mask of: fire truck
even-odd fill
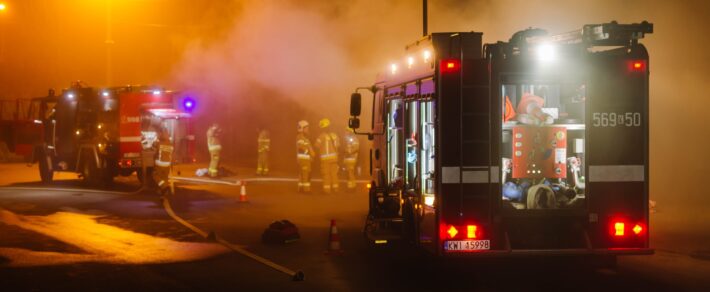
[[[155,151],[153,145],[161,128],[167,130],[175,146],[174,162],[194,162],[194,138],[190,123],[191,116],[188,111],[194,106],[194,100],[188,97],[181,97],[178,93],[147,86],[131,86],[107,88],[97,88],[89,87],[77,82],[56,96],[52,90],[48,96],[34,99],[39,117],[35,122],[42,130],[42,142],[35,145],[32,162],[38,162],[40,176],[43,182],[52,182],[54,171],[65,171],[78,173],[89,185],[102,185],[112,182],[115,176],[128,176],[137,172],[139,180],[144,177],[143,170],[149,175],[153,167]],[[183,109],[178,109],[181,100]]]
[[[584,25],[580,30],[552,35],[541,29],[528,29],[515,33],[509,41],[483,44],[481,32],[433,33],[408,46],[402,59],[379,74],[374,85],[358,88],[351,96],[349,126],[356,130],[360,125],[362,91],[372,91],[372,131],[362,133],[373,140],[370,158],[371,187],[369,193],[369,211],[364,230],[366,237],[375,245],[403,239],[439,256],[581,255],[615,262],[617,255],[654,253],[649,247],[649,58],[647,49],[638,41],[654,30],[651,23],[622,24],[612,23]]]

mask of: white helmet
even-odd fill
[[[298,125],[297,130],[299,133],[304,131],[305,128],[309,126],[309,123],[307,121],[303,120],[302,120],[298,122]]]

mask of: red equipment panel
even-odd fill
[[[512,178],[566,178],[566,163],[567,135],[566,128],[562,127],[546,126],[534,126],[521,125],[513,127],[513,149]]]

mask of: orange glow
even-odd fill
[[[448,62],[447,64],[447,68],[451,69],[455,68],[455,63],[453,62]]]
[[[5,11],[6,9],[6,5],[4,3],[0,3],[0,11]]]
[[[633,229],[632,229],[635,234],[638,235],[642,232],[643,232],[643,227],[638,224],[636,224]]]
[[[633,67],[636,69],[641,69],[643,65],[641,62],[634,62]]]
[[[625,234],[625,224],[622,222],[617,222],[614,224],[614,228],[615,232],[614,235],[617,236],[624,236]]]
[[[371,183],[367,183],[366,185],[367,189],[371,189]]]
[[[450,227],[447,231],[448,235],[449,233],[450,238],[454,238],[458,233],[458,231],[454,226],[450,226]]]
[[[476,238],[477,226],[475,225],[467,225],[467,238]]]

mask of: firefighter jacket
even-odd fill
[[[207,139],[208,149],[211,153],[213,151],[217,151],[221,150],[221,145],[219,137],[220,132],[221,132],[219,128],[215,126],[213,126],[208,129],[207,134]]]
[[[360,146],[359,141],[356,135],[352,133],[348,132],[344,137],[344,142],[345,146],[344,147],[345,159],[356,159],[358,155]]]
[[[338,158],[338,154],[339,142],[338,137],[335,133],[329,132],[324,132],[317,138],[316,142],[316,146],[319,150],[321,160],[336,160],[336,162]]]
[[[173,146],[169,139],[161,139],[158,144],[158,155],[155,164],[160,167],[170,167],[171,165],[173,153]]]
[[[296,147],[297,145],[297,158],[300,160],[311,160],[315,153],[309,139],[307,138],[305,134],[301,133],[298,133],[297,138]]]
[[[270,148],[270,139],[267,131],[262,131],[259,133],[258,140],[258,153],[260,153],[269,152]]]

